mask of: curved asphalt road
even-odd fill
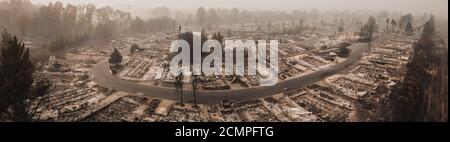
[[[304,87],[322,80],[330,76],[338,73],[359,62],[362,57],[364,52],[368,49],[368,43],[356,43],[349,47],[352,51],[350,56],[343,62],[330,67],[319,70],[299,77],[281,81],[279,81],[277,85],[269,87],[256,87],[233,90],[197,90],[197,102],[201,104],[206,104],[219,103],[223,100],[245,101],[265,97],[284,92],[287,89],[294,89]],[[92,80],[101,86],[121,91],[132,93],[142,93],[146,96],[172,100],[179,100],[180,96],[176,92],[175,88],[168,88],[145,85],[118,79],[108,72],[108,60],[104,60],[94,66],[91,73]],[[193,103],[193,98],[192,91],[186,90],[184,92],[184,102]]]

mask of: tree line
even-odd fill
[[[33,34],[47,37],[51,39],[58,37],[68,37],[77,34],[93,33],[98,28],[102,28],[106,26],[111,26],[115,29],[126,29],[131,18],[130,14],[108,7],[97,8],[94,4],[82,4],[80,5],[64,4],[60,2],[50,3],[46,5],[39,6],[31,4],[28,0],[10,0],[2,2],[0,9],[4,9],[0,13],[0,21],[5,28],[23,36],[30,34]]]
[[[146,21],[145,21],[139,17],[134,18],[131,22],[130,25],[130,31],[137,33],[157,32],[165,32],[176,31],[177,26],[177,22],[169,17],[163,16],[164,17],[153,18]]]

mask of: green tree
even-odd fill
[[[113,65],[115,67],[119,66],[122,61],[122,57],[123,58],[120,52],[115,48],[114,49],[114,50],[110,56],[109,61],[109,63]]]
[[[364,42],[368,42],[369,44],[370,46],[370,44],[373,39],[373,35],[376,31],[377,29],[377,25],[374,17],[371,16],[368,21],[367,24],[366,24],[361,27],[360,36],[360,40]]]
[[[391,26],[392,24],[391,29],[393,31],[395,31],[395,27],[397,26],[397,22],[393,19],[391,21]]]
[[[431,41],[432,38],[435,34],[436,33],[435,28],[435,22],[434,17],[432,14],[429,19],[430,20],[426,22],[423,29],[422,34],[422,39],[424,40]]]
[[[33,72],[34,68],[29,59],[29,49],[15,36],[11,35],[5,31],[2,35],[0,63],[0,113],[7,113],[12,120],[20,122],[32,121],[37,109],[41,103],[35,103],[38,98],[46,94],[48,89],[51,85],[48,83],[34,83],[34,79]]]
[[[206,16],[206,10],[202,7],[200,7],[197,11],[196,15],[198,19],[199,24],[202,26],[206,23],[203,22],[205,22]]]
[[[369,43],[373,40],[373,36],[377,29],[377,26],[375,18],[372,16],[371,16],[368,21],[368,25],[367,29],[369,41]]]
[[[139,17],[137,17],[131,22],[130,27],[131,31],[137,33],[142,33],[146,32],[145,26],[145,22]]]
[[[445,45],[444,39],[435,33],[435,23],[434,18],[431,17],[429,21],[425,23],[422,33],[422,37],[412,45],[414,51],[411,59],[406,66],[406,74],[402,81],[390,96],[390,104],[393,104],[392,108],[393,120],[398,121],[427,122],[448,122],[448,51]]]
[[[412,35],[414,31],[413,27],[411,22],[409,22],[406,24],[405,31],[407,34],[408,35]]]
[[[390,19],[388,17],[386,20],[386,32],[389,32]]]
[[[408,13],[408,14],[401,17],[398,24],[401,31],[402,30],[405,28],[407,27],[405,26],[409,23],[412,23],[413,21],[413,17],[411,13]]]

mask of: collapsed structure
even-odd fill
[[[118,91],[102,87],[90,80],[89,74],[94,64],[108,58],[113,48],[119,49],[125,57],[121,69],[114,75],[119,79],[156,87],[175,88],[176,77],[169,73],[169,50],[170,42],[176,38],[176,33],[159,33],[151,35],[142,35],[118,37],[101,46],[93,48],[81,48],[66,55],[64,59],[51,58],[46,69],[37,74],[51,79],[54,83],[52,94],[42,99],[46,101],[46,105],[40,108],[41,115],[35,119],[61,121],[151,121],[189,122],[200,121],[205,122],[266,121],[270,122],[279,121],[283,122],[314,121],[354,121],[353,116],[364,102],[385,102],[392,88],[404,75],[405,66],[409,58],[414,39],[397,34],[386,34],[384,39],[372,44],[372,50],[363,54],[361,61],[338,74],[332,75],[324,80],[302,88],[286,88],[282,93],[267,97],[248,101],[230,100],[224,100],[219,104],[201,104],[197,107],[187,104],[180,104],[174,101]],[[352,46],[355,37],[348,33],[338,33],[326,28],[299,34],[277,34],[273,35],[262,32],[256,32],[246,28],[255,26],[244,25],[236,27],[225,27],[224,29],[235,28],[236,31],[225,39],[275,39],[280,41],[279,49],[278,80],[285,81],[293,79],[332,67],[345,61],[357,46]],[[262,75],[251,75],[238,76],[222,75],[200,76],[200,90],[228,90],[257,88]],[[190,76],[184,76],[183,83],[189,84],[191,80]],[[129,49],[134,44],[138,45],[139,49]],[[190,89],[188,84],[183,89]]]

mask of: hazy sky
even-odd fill
[[[75,4],[86,3],[93,3],[99,6],[109,5],[113,7],[131,5],[131,7],[150,8],[161,6],[165,6],[174,9],[193,9],[201,6],[208,8],[212,7],[219,8],[231,8],[236,7],[240,9],[262,10],[260,9],[281,10],[304,9],[310,9],[314,8],[321,9],[360,9],[383,10],[390,10],[406,12],[416,12],[425,13],[423,12],[433,13],[436,15],[447,15],[448,11],[448,0],[59,0],[61,1]],[[57,0],[30,0],[34,3],[47,3],[53,1],[59,1]]]

